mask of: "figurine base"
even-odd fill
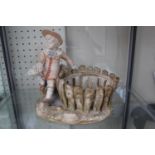
[[[44,103],[41,100],[37,103],[36,107],[36,111],[37,115],[43,119],[51,122],[55,122],[67,124],[73,125],[76,124],[86,124],[98,122],[103,120],[110,115],[111,111],[112,110],[108,107],[103,110],[105,111],[100,112],[96,112],[92,111],[88,113],[87,113],[76,111],[73,112],[66,110],[61,106],[62,104],[60,100],[55,101],[55,105],[53,105],[49,106],[48,104]]]

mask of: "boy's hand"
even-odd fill
[[[77,67],[74,63],[71,67],[72,69],[76,69]]]

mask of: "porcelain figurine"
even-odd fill
[[[43,93],[45,93],[45,96],[43,100],[44,103],[48,103],[51,102],[52,98],[56,83],[56,79],[58,78],[58,74],[60,70],[60,60],[62,59],[66,61],[73,69],[75,66],[73,62],[67,55],[60,47],[62,45],[63,41],[59,33],[53,31],[47,30],[43,30],[42,33],[47,42],[47,47],[44,51],[39,54],[39,62],[30,70],[28,71],[29,75],[37,75],[38,77],[40,87],[40,91]]]

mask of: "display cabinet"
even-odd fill
[[[155,70],[154,68],[155,64],[155,50],[154,52],[155,46],[155,27],[138,27],[137,32],[134,61],[132,85],[131,90],[130,90],[132,94],[131,96],[130,109],[128,123],[127,128],[133,128],[144,129],[142,128],[148,129],[152,128],[153,130],[155,127],[155,98],[154,94],[155,90],[155,84],[154,82],[155,78],[154,74]]]
[[[1,27],[0,31],[1,37],[0,68],[1,66],[0,79],[0,92],[3,98],[1,102],[2,103],[0,109],[2,117],[0,119],[2,126],[1,128],[61,128],[74,129],[83,128],[110,129],[131,128],[132,124],[131,117],[133,109],[135,95],[131,88],[132,80],[132,74],[134,66],[134,61],[138,61],[134,58],[136,38],[136,27],[103,27],[105,26],[97,27],[71,27],[55,26],[41,27],[35,26],[31,27],[27,26],[22,27],[20,26]],[[63,43],[61,47],[74,62],[78,66],[82,65],[99,67],[117,75],[120,79],[118,86],[112,98],[111,113],[107,118],[102,121],[95,123],[70,125],[72,124],[63,124],[60,122],[49,122],[38,117],[36,113],[36,104],[41,95],[38,89],[38,81],[28,75],[28,71],[37,61],[38,54],[46,48],[46,42],[41,33],[44,28],[59,33],[63,39]],[[8,120],[6,122],[3,114],[7,115]],[[8,121],[10,125],[6,125]]]
[[[13,128],[17,128],[17,122],[16,122],[14,110],[11,97],[8,81],[7,73],[6,72],[6,68],[4,60],[3,50],[1,42],[0,43],[0,128],[4,129]]]

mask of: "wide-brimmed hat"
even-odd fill
[[[52,31],[48,30],[44,30],[43,29],[42,34],[45,38],[46,35],[50,35],[54,37],[59,41],[60,45],[64,42],[63,41],[59,33]]]

